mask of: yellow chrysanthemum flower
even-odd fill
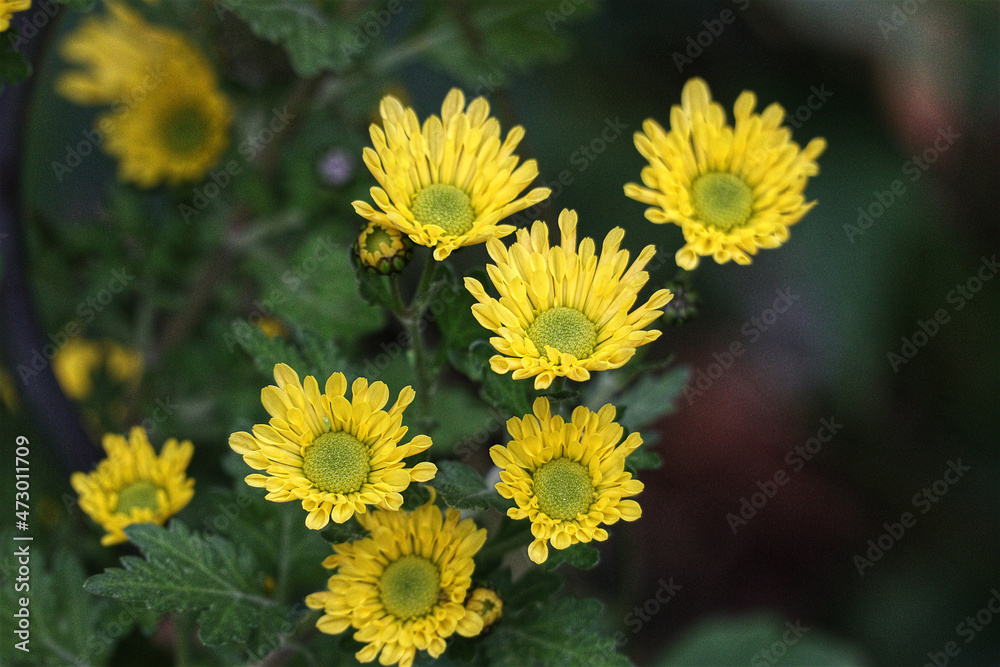
[[[120,3],[108,3],[109,16],[88,18],[66,39],[61,49],[63,57],[83,68],[64,74],[57,83],[57,90],[65,97],[79,104],[114,105],[113,110],[99,116],[97,128],[105,136],[102,145],[105,151],[119,159],[119,177],[146,189],[163,183],[174,184],[201,179],[218,160],[227,145],[231,113],[229,103],[220,91],[211,65],[202,52],[181,33],[147,24],[139,14]]]
[[[487,628],[497,621],[502,617],[503,603],[499,595],[494,591],[488,588],[477,588],[470,595],[466,603],[466,608],[480,615],[483,620],[484,628]]]
[[[413,109],[405,107],[392,95],[382,98],[380,109],[384,130],[373,123],[370,133],[375,148],[364,148],[364,161],[380,185],[371,189],[371,197],[382,211],[377,211],[366,201],[354,201],[354,208],[364,218],[400,230],[418,244],[434,248],[434,259],[441,261],[459,247],[481,243],[490,238],[508,236],[516,227],[498,222],[549,197],[549,188],[535,188],[524,197],[516,198],[539,175],[535,161],[530,159],[518,168],[519,159],[513,152],[525,133],[521,126],[514,127],[501,144],[499,121],[489,116],[489,105],[483,97],[474,99],[465,111],[465,94],[453,88],[443,101],[441,118],[433,114],[421,126]]]
[[[642,515],[638,503],[627,498],[642,492],[643,484],[624,471],[625,458],[643,443],[640,434],[632,433],[619,445],[624,429],[613,421],[617,410],[609,404],[594,412],[582,406],[575,408],[568,423],[560,416],[551,416],[548,398],[538,397],[533,406],[534,414],[508,420],[507,427],[512,439],[508,446],[494,445],[489,452],[492,460],[500,469],[501,482],[495,485],[501,496],[515,501],[516,505],[507,511],[512,519],[529,519],[534,540],[528,547],[529,558],[536,563],[543,563],[548,557],[547,541],[557,549],[564,549],[578,542],[603,541],[609,536],[600,524],[613,524],[619,520],[634,521]]]
[[[161,525],[187,505],[194,493],[194,480],[186,477],[185,472],[194,450],[190,441],[167,440],[157,458],[143,427],[133,427],[128,438],[115,434],[105,434],[102,445],[107,455],[90,474],[75,472],[71,478],[71,484],[79,495],[79,504],[82,510],[107,531],[101,540],[101,545],[108,546],[125,542],[124,528],[132,524],[151,522]]]
[[[744,90],[734,105],[735,127],[728,126],[722,105],[712,101],[707,84],[700,77],[689,80],[682,91],[681,104],[672,106],[669,134],[654,119],[647,119],[634,137],[636,149],[650,162],[640,173],[646,188],[632,182],[623,186],[628,197],[652,206],[645,211],[645,218],[656,224],[671,222],[682,228],[686,243],[675,255],[679,267],[690,270],[698,266],[701,256],[711,256],[718,264],[732,260],[746,266],[759,248],[777,248],[790,237],[788,227],[800,220],[817,202],[806,203],[803,192],[809,178],[820,172],[815,160],[827,146],[822,138],[813,139],[803,150],[791,138],[791,130],[781,126],[786,112],[777,102],[772,104],[761,114],[755,114],[756,94]]]
[[[356,243],[355,250],[361,265],[370,271],[385,275],[401,272],[408,262],[412,254],[413,243],[403,233],[392,227],[387,227],[375,222],[368,222],[360,234]]]
[[[52,358],[52,364],[53,372],[62,390],[69,398],[79,401],[86,399],[93,390],[93,376],[102,363],[103,357],[103,350],[100,342],[76,338],[71,338],[57,350]]]
[[[261,402],[272,417],[268,424],[254,425],[253,433],[239,432],[230,435],[229,444],[249,466],[267,474],[252,474],[244,478],[248,485],[268,490],[266,499],[277,502],[301,501],[308,514],[305,523],[309,529],[320,530],[332,521],[342,524],[356,513],[364,514],[368,505],[398,511],[403,501],[401,494],[412,481],[425,482],[433,478],[437,470],[433,463],[423,462],[405,469],[403,459],[427,450],[433,443],[428,436],[418,435],[405,444],[399,444],[409,429],[401,425],[403,412],[415,397],[409,385],[401,391],[396,402],[387,412],[383,410],[389,399],[389,390],[383,382],[368,383],[363,377],[353,381],[351,401],[346,398],[347,382],[342,372],[330,375],[322,395],[315,377],[306,376],[304,384],[289,366],[279,363],[274,369],[276,385],[262,389]]]
[[[30,0],[0,0],[0,32],[6,31],[9,27],[11,21],[12,15],[16,12],[24,11],[30,8],[31,4]]]
[[[629,252],[619,248],[625,232],[615,227],[605,239],[601,255],[596,256],[594,239],[584,238],[577,249],[575,211],[563,210],[558,218],[563,242],[550,248],[546,223],[536,221],[530,231],[518,230],[517,241],[507,250],[499,240],[489,239],[486,248],[497,265],[486,265],[489,276],[501,299],[488,296],[479,280],[467,277],[464,283],[479,303],[472,306],[472,312],[481,325],[499,335],[489,340],[499,354],[490,359],[491,369],[500,374],[512,371],[514,380],[534,377],[535,388],[547,388],[557,375],[584,382],[592,372],[622,367],[633,355],[636,348],[658,339],[660,331],[643,329],[663,313],[659,310],[673,297],[669,290],[660,289],[643,305],[629,312],[649,277],[643,269],[656,252],[652,244],[643,249],[632,266],[628,268]]]
[[[425,650],[436,659],[446,648],[446,639],[456,633],[467,638],[478,635],[484,627],[482,616],[464,606],[474,568],[473,558],[486,540],[486,529],[478,529],[472,519],[461,520],[459,511],[450,508],[444,513],[431,502],[411,512],[378,511],[359,516],[358,520],[370,536],[354,542],[334,545],[335,554],[325,559],[323,566],[338,569],[328,582],[328,590],[309,595],[305,600],[308,607],[326,611],[316,624],[323,633],[338,634],[355,627],[354,639],[367,645],[355,655],[360,662],[371,662],[378,656],[380,664],[410,667],[418,650]]]

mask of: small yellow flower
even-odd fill
[[[57,90],[66,98],[79,104],[115,106],[98,118],[97,128],[106,138],[102,145],[105,151],[119,159],[119,178],[145,188],[198,180],[216,163],[227,145],[231,113],[229,103],[220,91],[211,65],[202,52],[181,33],[147,24],[141,16],[121,3],[108,3],[109,16],[87,18],[64,42],[61,51],[66,60],[80,65],[81,69],[66,73],[57,82]]]
[[[480,615],[483,620],[484,628],[489,627],[502,617],[503,602],[499,595],[494,591],[488,588],[477,588],[470,595],[466,603],[466,608]]]
[[[488,274],[501,299],[489,297],[479,280],[465,277],[465,285],[479,303],[472,306],[473,314],[482,326],[498,334],[489,341],[500,354],[490,358],[491,369],[500,375],[513,370],[513,380],[535,377],[534,386],[539,389],[547,388],[557,375],[577,381],[589,380],[590,372],[619,368],[633,356],[636,348],[658,339],[661,332],[644,328],[662,314],[660,310],[672,297],[670,290],[659,290],[643,305],[630,311],[649,276],[643,269],[655,253],[655,246],[646,246],[629,269],[629,251],[618,250],[625,233],[620,227],[612,230],[603,242],[602,255],[596,256],[594,239],[584,238],[577,249],[576,232],[577,214],[565,209],[559,216],[562,244],[550,247],[546,223],[536,221],[530,231],[518,230],[516,243],[507,248],[497,239],[487,241],[487,250],[497,265],[487,265]]]
[[[387,227],[375,222],[368,222],[359,236],[355,248],[360,264],[370,271],[385,275],[401,272],[411,258],[413,243],[398,230],[392,227]]]
[[[16,385],[11,375],[4,369],[0,367],[0,400],[10,414],[16,414],[19,406],[19,398]]]
[[[52,358],[53,371],[59,384],[63,391],[69,398],[79,401],[86,399],[93,391],[93,376],[100,367],[103,359],[103,351],[102,346],[99,342],[76,338],[71,338],[56,351]]]
[[[582,406],[575,408],[568,423],[560,416],[551,416],[548,398],[538,397],[533,406],[534,415],[510,419],[506,424],[512,440],[506,447],[497,445],[490,449],[491,460],[500,468],[501,481],[495,485],[501,496],[515,501],[516,505],[508,510],[508,516],[517,520],[529,518],[534,541],[528,547],[529,558],[536,563],[543,563],[548,557],[547,542],[557,549],[564,549],[578,542],[603,541],[609,536],[600,524],[613,524],[619,520],[634,521],[642,515],[638,503],[627,498],[642,492],[643,484],[624,471],[625,458],[643,443],[640,434],[632,433],[619,445],[624,429],[613,421],[617,410],[609,404],[594,412]]]
[[[514,127],[501,144],[499,121],[489,116],[489,105],[483,97],[474,99],[465,110],[465,94],[453,88],[443,101],[441,118],[433,114],[421,126],[413,109],[405,107],[392,95],[384,97],[379,108],[385,130],[373,124],[370,131],[375,148],[364,148],[364,161],[380,185],[371,189],[371,196],[381,210],[377,212],[367,201],[354,201],[354,208],[363,218],[400,230],[418,244],[434,248],[433,257],[440,262],[459,247],[481,243],[489,238],[506,236],[514,231],[515,226],[498,224],[506,217],[544,200],[552,192],[546,188],[535,188],[522,198],[516,198],[539,175],[535,161],[531,159],[517,168],[518,158],[513,152],[525,133],[521,126]]]
[[[72,475],[71,484],[79,495],[79,504],[82,510],[107,531],[100,541],[105,547],[127,541],[123,529],[131,524],[151,522],[161,525],[187,505],[194,493],[194,480],[186,477],[185,472],[193,452],[191,441],[179,442],[175,439],[168,440],[157,458],[143,427],[133,427],[128,438],[115,434],[105,434],[102,445],[107,455],[90,474],[78,472]]]
[[[791,130],[781,127],[786,111],[777,103],[770,104],[762,114],[755,114],[756,94],[744,90],[734,105],[735,127],[728,125],[722,105],[712,101],[707,84],[700,77],[689,80],[682,91],[681,104],[671,107],[669,134],[654,119],[647,119],[634,137],[636,149],[650,162],[640,173],[645,187],[632,183],[624,185],[626,196],[652,206],[645,211],[646,218],[656,224],[671,222],[681,227],[686,243],[675,255],[678,266],[692,271],[699,264],[700,256],[711,256],[718,264],[732,260],[746,266],[759,248],[777,248],[789,238],[788,227],[800,220],[817,202],[806,203],[803,193],[809,178],[820,172],[815,160],[827,146],[822,138],[813,139],[803,150],[791,138]]]
[[[139,350],[121,345],[113,341],[107,341],[106,346],[106,357],[105,362],[107,371],[112,380],[121,383],[136,383],[141,379],[144,367],[144,362],[142,354]]]
[[[261,395],[263,405],[272,417],[268,424],[254,425],[253,433],[239,432],[230,435],[229,444],[249,466],[267,474],[252,474],[244,478],[248,485],[268,490],[266,499],[276,502],[300,501],[308,514],[305,523],[308,528],[319,531],[332,521],[343,524],[356,513],[365,514],[367,504],[390,510],[398,510],[403,500],[401,494],[412,481],[425,482],[433,478],[437,470],[433,463],[423,462],[405,469],[403,459],[427,450],[433,444],[429,436],[417,435],[404,445],[399,443],[409,430],[402,423],[402,413],[415,397],[409,385],[401,391],[396,402],[387,412],[383,410],[389,399],[389,391],[384,383],[359,378],[353,382],[351,400],[346,399],[347,381],[342,372],[330,375],[322,395],[315,377],[306,376],[304,384],[289,366],[278,363],[273,371],[277,385],[264,388]]]
[[[282,321],[274,317],[263,317],[256,324],[257,328],[270,339],[279,338],[283,338],[288,336],[288,331]]]
[[[31,0],[0,0],[0,32],[4,32],[8,29],[11,21],[12,15],[16,12],[24,11],[30,8],[31,4]]]
[[[478,529],[472,519],[461,520],[459,511],[449,509],[444,513],[430,502],[412,512],[376,511],[357,518],[370,535],[366,538],[334,546],[335,553],[324,560],[323,566],[338,571],[328,580],[328,590],[311,594],[306,599],[307,607],[325,610],[316,627],[326,634],[339,634],[351,627],[355,628],[354,639],[367,645],[355,655],[360,662],[372,662],[377,656],[381,665],[398,664],[402,667],[412,666],[417,650],[425,650],[435,659],[445,651],[447,638],[456,633],[466,637],[477,636],[484,628],[484,618],[464,605],[475,565],[473,558],[486,540],[486,529]]]

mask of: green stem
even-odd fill
[[[174,614],[174,637],[175,667],[185,667],[191,664],[191,648],[190,637],[193,630],[193,625],[190,618],[186,614],[180,613]]]
[[[426,325],[423,321],[425,302],[425,293],[433,275],[434,268],[429,269],[425,266],[424,273],[417,291],[410,306],[405,306],[400,287],[398,274],[394,274],[389,277],[390,285],[390,307],[406,330],[409,341],[408,346],[413,354],[413,364],[416,388],[415,389],[418,414],[418,424],[421,430],[426,432],[432,426],[431,413],[431,396],[432,380],[430,376],[429,359],[423,337],[422,327]],[[432,257],[428,257],[428,266],[435,262]]]

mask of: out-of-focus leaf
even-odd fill
[[[488,486],[481,475],[468,465],[457,461],[443,460],[438,463],[438,471],[431,484],[440,494],[449,506],[460,509],[484,509],[492,507],[505,511],[510,502],[501,497],[495,488]]]
[[[779,658],[784,665],[860,665],[866,662],[857,649],[798,621],[785,622],[777,616],[765,613],[732,618],[718,618],[706,620],[691,628],[672,644],[656,663],[665,666],[687,667],[697,665],[746,664],[773,664]]]
[[[589,570],[597,565],[599,561],[599,552],[595,547],[589,544],[577,543],[565,549],[550,549],[548,557],[544,564],[546,568],[552,570],[562,563],[566,563],[578,569]]]

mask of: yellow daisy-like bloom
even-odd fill
[[[355,251],[362,266],[373,272],[386,275],[401,272],[411,258],[413,245],[409,238],[393,227],[387,227],[375,222],[368,222],[359,236],[355,247]]]
[[[53,371],[60,386],[65,394],[72,399],[79,401],[87,398],[93,390],[93,376],[102,363],[103,357],[103,352],[101,344],[94,341],[75,338],[71,338],[61,347],[55,353],[52,358]]]
[[[198,180],[216,163],[227,145],[231,113],[229,103],[220,91],[211,65],[202,52],[181,33],[148,24],[136,13],[121,3],[108,3],[109,16],[87,18],[64,42],[60,51],[67,60],[80,65],[81,69],[65,73],[57,83],[57,90],[65,97],[79,104],[96,105],[115,105],[113,110],[98,117],[97,128],[106,136],[102,145],[105,151],[119,159],[119,178],[145,188]]]
[[[530,233],[523,229],[517,232],[517,242],[506,248],[496,238],[487,241],[487,250],[497,265],[486,265],[489,276],[501,299],[491,298],[477,279],[465,278],[466,287],[478,301],[471,309],[481,325],[499,335],[489,340],[499,354],[490,358],[491,369],[500,375],[512,370],[515,381],[533,376],[535,389],[547,388],[557,375],[584,382],[592,372],[622,367],[633,355],[636,348],[658,339],[661,331],[643,329],[663,313],[659,310],[673,297],[669,290],[660,289],[643,305],[629,312],[649,277],[643,269],[656,252],[653,244],[645,247],[630,268],[628,251],[618,249],[625,233],[620,227],[612,230],[604,241],[601,255],[595,255],[595,241],[584,237],[577,249],[575,211],[563,210],[559,216],[562,244],[550,248],[546,223],[535,221]]]
[[[124,542],[128,539],[122,530],[131,524],[151,522],[161,525],[187,505],[194,493],[194,480],[186,477],[185,472],[193,452],[191,441],[179,442],[175,439],[168,440],[157,458],[143,427],[133,427],[128,438],[115,434],[105,434],[102,445],[107,455],[90,474],[78,472],[71,475],[71,484],[79,495],[79,504],[82,510],[108,532],[101,538],[101,545],[108,546]]]
[[[548,557],[547,541],[557,549],[564,549],[578,542],[603,541],[609,536],[600,524],[613,524],[619,520],[634,521],[642,515],[638,503],[627,498],[642,492],[643,484],[624,471],[625,458],[643,443],[638,433],[632,433],[619,445],[624,429],[613,421],[617,410],[609,404],[594,412],[582,406],[575,408],[568,423],[560,416],[551,416],[548,399],[540,396],[533,405],[534,415],[510,419],[506,425],[513,440],[506,446],[494,445],[490,451],[491,459],[500,469],[501,482],[495,485],[501,496],[515,501],[516,505],[507,511],[512,519],[529,519],[534,540],[528,547],[529,558],[536,563],[543,563]]]
[[[0,32],[6,31],[9,27],[11,21],[12,15],[16,12],[24,11],[30,8],[31,4],[30,0],[0,0]]]
[[[815,160],[827,146],[822,138],[813,139],[803,150],[791,138],[791,130],[781,126],[786,112],[777,102],[769,105],[762,114],[755,114],[756,94],[744,90],[734,105],[735,127],[728,126],[722,105],[712,101],[707,84],[700,77],[689,80],[682,91],[681,104],[672,106],[669,134],[654,119],[647,119],[634,137],[636,149],[650,162],[640,173],[646,188],[632,182],[624,186],[626,196],[652,206],[645,211],[645,218],[656,224],[671,222],[681,227],[686,243],[675,255],[679,267],[690,270],[698,266],[701,256],[711,256],[718,264],[731,260],[747,266],[758,248],[777,248],[789,238],[789,226],[799,221],[817,202],[806,203],[803,193],[809,177],[820,172]]]
[[[497,621],[502,617],[503,602],[499,595],[494,591],[488,588],[477,588],[470,595],[466,603],[466,608],[480,615],[483,620],[484,628],[488,627]]]
[[[486,541],[486,529],[478,529],[472,519],[461,520],[459,511],[450,508],[444,513],[430,502],[412,512],[377,511],[357,518],[370,536],[354,542],[334,545],[335,554],[325,559],[323,566],[338,569],[328,582],[328,590],[309,595],[305,600],[308,607],[326,611],[316,624],[323,633],[338,634],[355,627],[354,639],[367,645],[355,655],[360,662],[371,662],[378,656],[380,664],[410,667],[418,650],[425,650],[435,659],[445,651],[447,638],[456,633],[467,638],[478,635],[485,627],[482,616],[464,605],[474,569],[473,557]]]
[[[253,433],[239,432],[230,435],[229,444],[249,466],[267,474],[252,474],[244,478],[248,485],[268,490],[266,499],[277,502],[301,501],[308,514],[305,523],[309,529],[320,530],[331,522],[344,523],[357,513],[365,514],[367,505],[398,511],[403,501],[401,494],[412,481],[425,482],[433,478],[437,470],[433,463],[423,462],[405,469],[403,459],[427,450],[433,444],[429,437],[419,434],[405,444],[399,444],[409,429],[401,425],[403,412],[414,398],[414,391],[408,386],[401,391],[396,402],[387,412],[383,410],[390,397],[386,384],[359,378],[353,382],[351,401],[344,397],[348,385],[343,373],[333,373],[327,381],[322,395],[315,377],[306,376],[304,384],[289,366],[279,363],[273,370],[277,385],[262,389],[262,403],[272,417],[268,424],[254,425]]]
[[[421,126],[413,109],[405,107],[392,95],[384,97],[379,107],[385,130],[374,124],[369,128],[374,148],[364,148],[364,161],[380,185],[371,189],[371,197],[382,211],[377,211],[366,201],[354,201],[354,208],[364,218],[400,230],[418,244],[434,248],[434,259],[441,261],[459,247],[482,243],[488,238],[508,236],[516,227],[498,223],[509,215],[534,205],[548,197],[551,191],[547,188],[535,188],[524,197],[516,198],[539,175],[535,161],[530,159],[518,168],[519,158],[512,153],[525,134],[521,126],[514,127],[501,144],[499,121],[489,116],[489,105],[483,97],[474,99],[465,110],[465,94],[453,88],[443,101],[441,118],[433,114]]]

